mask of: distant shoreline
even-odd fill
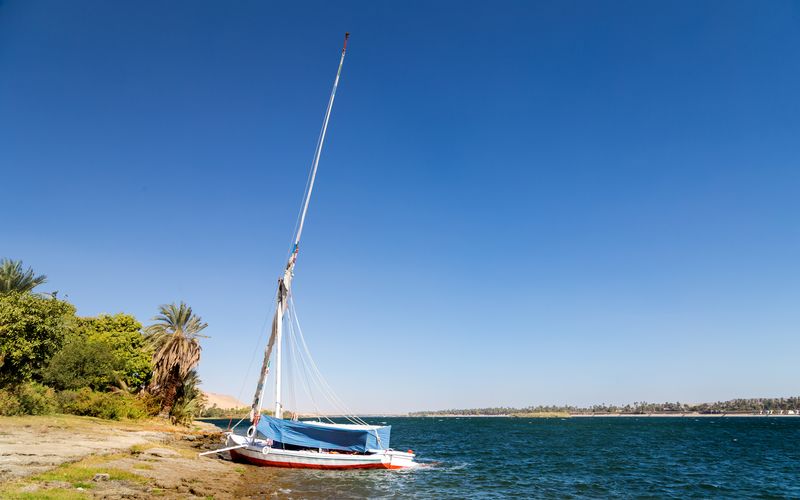
[[[490,414],[475,414],[471,415],[453,414],[372,414],[357,415],[361,418],[484,418],[654,418],[712,418],[716,417],[729,418],[741,417],[746,418],[787,418],[800,417],[800,414],[768,414],[746,413],[698,413],[692,412],[676,413],[570,413],[541,413],[507,414],[494,415]],[[224,415],[212,417],[201,417],[194,419],[200,421],[232,419],[241,419],[243,415]],[[341,415],[323,415],[327,418],[345,418]],[[301,416],[302,419],[311,418],[318,418],[315,416]]]
[[[531,414],[522,414],[518,415],[514,414],[490,415],[431,414],[421,415],[409,415],[410,417],[429,418],[610,418],[649,418],[654,417],[659,418],[663,417],[674,418],[734,418],[738,417],[751,418],[755,417],[766,418],[789,418],[800,417],[800,414],[765,414],[743,413],[721,413],[717,414],[709,413],[696,413],[688,412],[686,413],[645,413],[641,414],[625,413],[597,413],[593,414],[579,413],[573,413],[561,415],[541,414],[543,415]]]
[[[696,413],[688,412],[686,413],[659,413],[637,414],[570,414],[570,417],[661,417],[684,418],[692,418],[699,417],[704,418],[723,417],[727,418],[738,417],[758,417],[767,418],[798,417],[798,414],[766,414],[744,413],[721,413],[717,414],[709,413]]]

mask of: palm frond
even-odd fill
[[[35,287],[45,283],[47,279],[46,275],[35,275],[34,271],[29,266],[27,270],[23,270],[22,261],[16,261],[5,258],[0,261],[0,293],[16,292],[20,292],[24,293],[32,291]]]
[[[170,418],[174,424],[189,425],[193,419],[201,414],[205,406],[207,401],[205,396],[199,388],[201,382],[195,370],[190,370],[182,380],[180,387],[176,395],[175,403],[170,412]]]

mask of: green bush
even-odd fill
[[[140,331],[141,325],[130,315],[118,314],[113,316],[101,315],[96,317],[78,318],[78,325],[76,331],[66,337],[62,348],[53,355],[48,364],[42,371],[42,381],[58,390],[77,390],[86,386],[98,392],[114,387],[134,392],[143,388],[149,380],[152,369],[152,353],[145,345],[145,340]]]
[[[151,395],[144,394],[137,396],[124,392],[97,392],[87,388],[63,391],[56,393],[53,389],[37,383],[26,383],[12,388],[0,389],[0,416],[33,415],[45,415],[57,412],[115,420],[126,419],[141,419],[156,415],[160,407],[159,401]]]
[[[54,413],[56,409],[56,395],[53,389],[34,382],[19,385],[17,394],[23,413],[29,415],[44,415]]]
[[[44,415],[53,413],[57,409],[55,391],[52,389],[34,382],[29,382],[6,389],[0,389],[0,415],[10,416],[17,415]]]
[[[21,406],[18,398],[12,391],[5,389],[0,389],[0,415],[5,416],[21,415]]]
[[[86,387],[96,390],[102,390],[108,388],[116,377],[114,358],[109,346],[103,343],[90,341],[83,336],[77,335],[67,341],[65,346],[52,357],[50,363],[42,372],[43,381],[49,385],[60,390],[75,390]]]
[[[84,388],[77,391],[72,390],[62,391],[57,395],[61,411],[65,413],[116,420],[125,419],[141,419],[151,415],[153,405],[145,398],[138,397],[122,392],[95,392],[88,388]]]

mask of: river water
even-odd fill
[[[392,447],[400,450],[413,449],[425,467],[404,471],[369,470],[329,471],[244,467],[241,484],[231,487],[237,496],[295,498],[537,498],[627,497],[672,498],[800,498],[800,418],[754,417],[659,418],[655,417],[629,418],[600,417],[560,419],[494,418],[466,418],[371,418],[368,423],[392,425]],[[229,420],[211,421],[224,429]]]

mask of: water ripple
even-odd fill
[[[235,493],[238,497],[323,498],[582,498],[621,497],[663,498],[800,498],[800,418],[754,418],[676,419],[670,418],[627,418],[519,419],[505,418],[385,418],[392,427],[392,444],[398,449],[414,448],[425,467],[404,471],[322,471],[261,468],[249,467]]]

